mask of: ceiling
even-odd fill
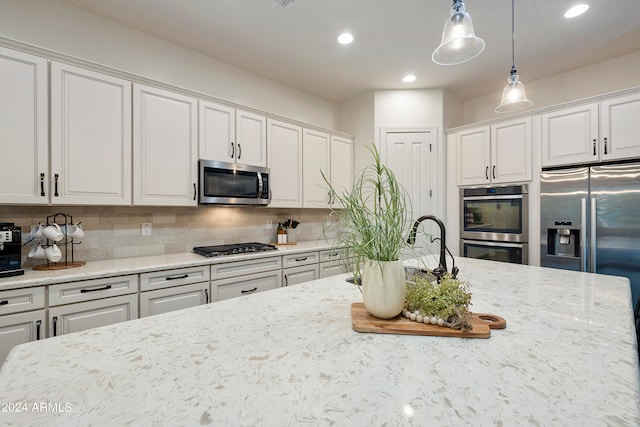
[[[449,14],[451,0],[296,0],[286,8],[280,8],[274,0],[63,0],[67,3],[215,58],[243,69],[339,104],[369,89],[448,88],[463,100],[502,90],[511,68],[511,2],[507,0],[465,0],[466,7],[472,18],[477,35],[486,41],[484,53],[470,61],[456,66],[441,66],[431,62],[431,54],[440,42],[443,25]],[[522,82],[532,81],[640,50],[640,0],[580,0],[591,5],[586,14],[571,20],[563,18],[565,9],[579,0],[518,0],[515,5],[515,62]],[[356,40],[345,47],[335,41],[342,31],[352,31]],[[409,84],[400,81],[406,73],[414,73],[418,80]]]

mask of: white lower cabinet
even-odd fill
[[[288,286],[306,282],[318,279],[319,275],[319,268],[317,263],[312,265],[306,265],[284,269],[282,273],[282,286]]]
[[[338,261],[332,261],[330,262],[324,262],[320,263],[319,268],[319,277],[324,278],[346,273],[347,271],[346,266],[342,262]]]
[[[45,323],[46,319],[45,300],[45,287],[29,288],[0,291],[0,365],[14,346],[24,343],[41,339],[46,337],[46,332]]]
[[[209,281],[190,285],[185,285],[144,292],[140,293],[140,309],[139,313],[140,317],[144,317],[202,305],[210,302]]]
[[[127,295],[50,308],[49,311],[49,336],[52,337],[80,331],[130,320],[138,318],[138,298],[137,294]]]
[[[278,288],[282,285],[281,270],[275,270],[269,272],[247,275],[226,279],[212,281],[212,288],[216,290],[216,301],[218,301],[252,294]]]

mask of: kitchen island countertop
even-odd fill
[[[356,333],[351,328],[350,304],[362,300],[357,288],[346,283],[344,275],[16,346],[0,370],[0,424],[6,425],[85,425],[102,426],[125,425],[265,425],[432,425],[515,426],[640,425],[640,397],[638,365],[629,283],[625,278],[459,258],[460,278],[471,283],[474,311],[493,313],[507,319],[507,329],[492,331],[490,339],[473,339]]]

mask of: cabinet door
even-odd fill
[[[522,181],[529,181],[532,179],[531,152],[531,118],[526,118],[513,120],[491,126],[491,163],[490,174],[492,183],[502,183]]]
[[[161,289],[153,291],[143,292],[140,295],[140,317],[144,317],[202,305],[210,302],[209,293],[209,281],[197,284],[178,286],[171,288]]]
[[[334,189],[340,193],[346,191],[350,192],[353,184],[353,140],[336,136],[331,136],[330,161],[331,182]],[[339,203],[332,199],[331,202],[332,207],[341,207]]]
[[[593,162],[599,160],[598,149],[598,105],[594,103],[553,112],[542,115],[542,167]]]
[[[457,135],[457,156],[458,162],[457,167],[458,185],[480,185],[490,183],[490,128],[487,126],[475,129],[460,131]]]
[[[53,61],[51,68],[51,166],[52,204],[72,204],[131,205],[131,146],[131,83],[121,79]]]
[[[85,330],[97,327],[113,324],[138,318],[138,294],[132,294],[123,296],[55,307],[49,308],[49,336],[51,337]]]
[[[266,117],[246,111],[236,110],[236,148],[235,153],[236,163],[247,165],[266,167],[267,162],[266,129]]]
[[[601,140],[600,147],[602,160],[613,160],[640,157],[640,137],[638,137],[638,121],[640,118],[640,93],[600,103],[601,123]]]
[[[329,195],[328,186],[322,176],[323,172],[329,180],[330,178],[330,134],[307,129],[303,129],[303,207],[312,207],[329,208]]]
[[[199,100],[199,158],[224,162],[234,162],[236,116],[236,112],[234,108],[228,106],[207,101]]]
[[[197,112],[197,103],[196,99],[175,93],[134,83],[134,113],[133,117],[134,145],[134,205],[196,206],[197,158],[196,132]]]
[[[0,150],[3,154],[3,160],[0,169],[0,204],[48,204],[48,162],[49,158],[48,139],[48,110],[47,59],[0,47],[0,115],[2,122],[0,129]]]
[[[343,263],[333,261],[335,262],[324,262],[319,264],[319,277],[324,278],[346,273],[347,269]]]
[[[282,275],[282,286],[288,286],[302,283],[318,279],[319,273],[318,264],[313,264],[315,265],[310,265],[298,267],[295,267],[283,270]]]
[[[282,286],[281,270],[271,271],[271,272],[248,275],[229,279],[217,280],[212,281],[212,292],[216,292],[215,301],[250,295],[254,293],[275,289]]]
[[[44,309],[42,310],[4,316],[0,316],[0,364],[1,366],[10,350],[17,345],[45,338],[45,325],[46,313]]]
[[[272,191],[272,197],[269,207],[276,207],[298,208],[302,207],[303,185],[302,165],[303,161],[302,128],[298,126],[284,122],[267,119],[268,161],[270,186]]]

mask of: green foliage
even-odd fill
[[[411,208],[409,195],[399,183],[392,170],[382,163],[378,149],[373,145],[368,148],[372,155],[374,162],[361,171],[355,178],[351,191],[337,192],[323,173],[323,177],[329,188],[330,193],[341,207],[332,210],[331,215],[339,219],[333,226],[339,227],[333,246],[343,251],[343,260],[348,260],[356,278],[360,276],[359,266],[367,259],[382,261],[392,261],[400,259],[400,251],[408,245],[406,241],[411,224]]]
[[[423,315],[434,316],[443,319],[454,327],[466,330],[471,329],[470,318],[469,305],[471,305],[471,294],[468,283],[458,280],[447,274],[442,279],[440,283],[432,283],[425,277],[415,276],[412,284],[407,284],[407,292],[405,304],[405,309],[411,312],[419,311]]]

